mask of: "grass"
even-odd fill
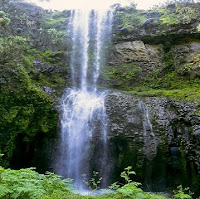
[[[151,96],[168,97],[177,100],[200,102],[200,80],[197,76],[195,79],[191,79],[188,75],[181,76],[181,75],[174,71],[170,72],[169,72],[162,75],[157,74],[152,74],[146,77],[141,79],[140,82],[133,87],[130,86],[122,89],[127,93],[129,93],[134,95],[143,96]]]
[[[153,96],[168,97],[173,99],[180,100],[189,101],[200,102],[200,89],[198,88],[187,88],[181,89],[165,90],[159,89],[143,88],[141,91],[141,87],[138,92],[137,88],[134,90],[130,91],[126,91],[126,92],[134,95],[143,96]]]

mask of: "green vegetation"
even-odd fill
[[[158,73],[152,74],[144,78],[140,81],[140,85],[134,87],[134,90],[128,91],[129,93],[138,95],[143,96],[166,96],[178,100],[195,101],[200,102],[200,90],[199,86],[200,82],[200,79],[198,78],[191,80],[187,77],[181,76],[175,72],[171,72],[163,74]]]
[[[9,24],[10,22],[10,20],[7,16],[6,18],[6,13],[5,12],[0,10],[0,28],[5,26]]]
[[[10,36],[6,37],[0,37],[0,58],[1,56],[0,62],[1,64],[5,64],[10,62],[11,60],[16,62],[22,60],[21,55],[23,52],[27,50],[28,46],[28,40],[26,38],[18,36]]]
[[[16,170],[6,169],[0,167],[0,199],[12,199],[16,198],[25,199],[77,199],[81,198],[90,199],[94,198],[105,199],[126,199],[130,198],[135,199],[166,199],[166,197],[159,195],[153,194],[149,194],[143,191],[138,187],[140,183],[133,182],[130,178],[130,175],[134,173],[131,169],[131,167],[126,168],[124,172],[120,175],[125,179],[126,183],[125,185],[119,188],[119,186],[115,192],[97,196],[82,196],[72,193],[72,187],[68,184],[72,181],[71,179],[61,180],[59,176],[52,173],[48,172],[44,175],[45,174],[39,174],[35,172],[33,168]]]
[[[146,18],[145,17],[140,15],[138,12],[138,11],[133,12],[135,13],[131,13],[121,12],[119,10],[118,14],[121,20],[122,26],[121,24],[122,28],[124,28],[129,31],[133,31],[135,27],[139,28],[140,27],[143,25],[146,20]]]
[[[55,45],[59,45],[63,43],[65,38],[66,38],[66,27],[68,19],[68,17],[65,12],[58,12],[54,11],[56,12],[50,12],[50,13],[45,15],[43,19],[43,28],[42,26],[39,30],[41,35],[40,36],[44,38],[46,38],[46,42],[51,41]]]
[[[0,38],[0,75],[1,73],[0,82],[0,110],[2,116],[0,120],[0,152],[5,154],[0,164],[8,167],[14,155],[16,147],[19,145],[24,145],[29,146],[29,151],[31,146],[37,145],[41,137],[51,137],[56,135],[56,131],[58,114],[54,107],[54,103],[52,97],[47,95],[47,94],[37,86],[49,86],[53,88],[59,88],[65,85],[64,77],[59,71],[55,72],[55,76],[51,77],[49,70],[48,72],[50,66],[54,65],[56,61],[60,61],[63,54],[62,52],[56,52],[57,58],[52,58],[51,55],[56,53],[49,51],[42,52],[35,49],[31,49],[26,38],[17,36],[10,36],[8,37]],[[40,72],[41,68],[35,68],[32,62],[36,59],[44,64],[43,68],[44,72]],[[60,62],[60,67],[58,63],[57,68],[62,67]]]
[[[49,29],[44,28],[40,28],[39,30],[40,34],[40,37],[44,39],[42,39],[43,41],[43,46],[45,47],[49,45],[58,45],[62,44],[63,41],[66,35],[66,32],[64,31],[59,31],[54,28],[47,28]]]
[[[172,71],[173,72],[168,72],[164,71],[163,73],[156,71],[146,77],[138,79],[139,77],[132,79],[132,85],[130,79],[126,79],[123,77],[124,78],[118,80],[119,76],[118,75],[116,76],[112,75],[112,79],[113,77],[116,81],[117,79],[117,84],[113,83],[114,87],[115,88],[119,88],[127,92],[135,95],[144,96],[166,96],[174,99],[179,100],[193,101],[200,102],[200,90],[199,86],[200,84],[200,80],[198,77],[194,79],[190,80],[190,76],[182,76],[180,74],[180,69],[178,72]],[[185,71],[184,67],[181,71]],[[181,72],[184,75],[186,74],[182,72]]]
[[[89,189],[93,190],[97,190],[101,187],[100,186],[102,179],[103,178],[99,177],[98,176],[99,173],[97,171],[93,171],[93,175],[91,179],[88,179],[86,174],[84,174],[82,175],[83,179],[83,182],[87,185]]]
[[[102,72],[103,77],[105,78],[108,83],[112,83],[113,80],[115,80],[115,83],[116,87],[122,88],[126,88],[133,84],[140,74],[142,70],[143,69],[139,66],[137,65],[127,64],[119,67],[115,66],[105,68]]]
[[[45,26],[47,28],[55,28],[55,26],[58,26],[62,24],[63,22],[65,25],[68,20],[68,18],[65,12],[58,12],[54,11],[56,12],[51,13],[46,16],[44,20]]]
[[[194,101],[199,102],[200,100],[200,91],[199,86],[200,80],[196,80],[192,81],[182,79],[177,76],[176,75],[175,79],[171,78],[174,77],[174,73],[171,73],[164,77],[158,78],[153,78],[150,76],[144,80],[142,84],[141,85],[134,88],[134,90],[127,92],[129,93],[142,96],[164,96],[172,98],[177,100]],[[152,81],[148,80],[152,79]]]
[[[163,10],[160,9],[159,12],[161,15],[161,19],[160,17],[161,24],[166,25],[173,25],[178,24],[178,23],[175,13],[173,13],[169,10],[166,11],[165,9]]]
[[[167,26],[179,24],[187,24],[196,19],[199,17],[199,13],[198,10],[195,5],[191,4],[187,4],[187,5],[179,3],[173,4],[161,7],[160,7],[156,10],[159,12],[160,16],[161,25],[167,25]]]
[[[125,185],[120,186],[118,183],[115,183],[110,186],[110,189],[114,189],[116,191],[112,192],[109,189],[105,194],[97,196],[83,196],[73,193],[73,187],[70,185],[71,179],[67,179],[63,180],[59,176],[49,172],[45,174],[40,174],[35,171],[34,172],[34,168],[16,170],[6,169],[0,167],[0,199],[62,199],[122,199],[167,199],[167,197],[161,195],[155,194],[151,194],[144,192],[140,187],[139,189],[140,184],[131,180],[131,175],[136,174],[129,165],[121,174],[121,176],[125,181]],[[188,188],[183,189],[182,186],[179,186],[177,191],[174,192],[173,199],[191,199],[191,193]]]
[[[117,19],[118,19],[116,23],[117,29],[124,29],[129,32],[138,32],[139,34],[140,27],[144,28],[145,22],[147,22],[148,16],[147,18],[147,16],[152,13],[154,17],[149,21],[148,21],[151,25],[151,27],[157,26],[160,31],[167,31],[169,26],[178,26],[182,24],[188,24],[197,20],[200,18],[199,8],[200,4],[196,3],[186,3],[175,1],[174,2],[170,1],[170,2],[154,8],[150,11],[137,10],[135,5],[133,3],[131,6],[127,7],[123,7],[123,8],[116,12]],[[146,31],[148,32],[147,28]]]
[[[30,76],[31,77],[34,84],[38,86],[45,86],[50,87],[56,89],[64,88],[64,87],[66,83],[65,79],[63,75],[63,71],[66,64],[65,63],[63,59],[64,55],[64,51],[59,51],[55,52],[50,50],[44,51],[42,52],[35,49],[28,49],[26,53],[23,57],[23,63],[25,64]],[[37,70],[37,68],[35,68],[33,64],[34,60],[39,61],[40,66],[41,64],[41,69]]]
[[[154,69],[149,75],[145,75],[141,67],[136,65],[130,64],[120,66],[116,66],[106,67],[103,72],[102,75],[110,86],[116,89],[120,89],[126,92],[134,95],[145,96],[157,96],[164,97],[164,96],[178,100],[193,101],[200,102],[200,87],[199,89],[200,81],[199,65],[200,59],[200,54],[195,55],[190,63],[184,63],[180,66],[175,66],[175,62],[172,55],[172,51],[168,51],[170,52],[165,53],[164,64],[163,62],[164,68],[161,70]]]
[[[175,25],[188,24],[194,21],[194,20],[198,20],[199,16],[200,18],[199,9],[199,5],[197,2],[195,5],[195,3],[179,1],[170,1],[167,3],[154,9],[160,14],[160,23],[162,29],[165,26],[170,26]]]
[[[117,21],[117,25],[120,30],[120,28],[124,28],[128,31],[135,31],[144,25],[145,22],[147,18],[141,14],[144,12],[136,9],[136,5],[132,3],[130,7],[126,7],[121,11],[117,11],[116,14],[118,19]]]
[[[192,192],[190,192],[189,188],[184,188],[180,185],[181,186],[178,186],[176,191],[174,191],[174,194],[173,199],[192,199],[193,192],[192,194]]]
[[[27,165],[31,165],[30,161],[34,162],[33,157],[35,158],[34,149],[41,147],[43,140],[51,138],[56,136],[56,131],[58,119],[58,113],[55,108],[55,101],[60,94],[66,83],[65,77],[67,73],[66,68],[67,64],[64,58],[64,52],[63,41],[65,34],[62,29],[57,28],[59,15],[65,16],[65,13],[55,12],[46,12],[36,8],[37,14],[32,16],[30,11],[32,5],[22,8],[18,5],[16,9],[13,3],[8,5],[8,1],[2,1],[0,4],[2,11],[0,11],[0,26],[1,30],[0,37],[0,107],[1,114],[0,121],[0,153],[6,154],[0,160],[0,164],[5,167],[20,168],[20,161],[18,155],[23,150],[23,160]],[[7,17],[8,15],[12,22],[9,26],[10,21]],[[51,22],[55,19],[55,23]],[[18,28],[18,23],[21,26]],[[63,25],[64,29],[67,26]]]
[[[23,199],[56,199],[67,198],[66,196],[72,192],[72,188],[68,185],[65,184],[68,183],[72,180],[66,179],[68,180],[61,180],[60,177],[52,173],[47,172],[44,176],[44,174],[40,174],[36,172],[32,169],[23,169],[17,170],[5,169],[1,167],[0,168],[0,199],[12,199],[16,198]]]

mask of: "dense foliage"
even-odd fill
[[[83,196],[73,193],[73,187],[69,184],[72,180],[71,179],[61,180],[59,176],[49,172],[45,174],[40,174],[34,171],[34,168],[26,169],[15,170],[7,169],[0,167],[0,199],[82,199],[90,199],[94,198],[99,199],[167,199],[167,197],[160,195],[155,194],[151,194],[144,192],[140,187],[139,189],[140,183],[135,182],[131,180],[130,176],[136,173],[131,170],[132,167],[128,167],[121,173],[121,177],[126,181],[125,185],[121,186],[116,183],[112,184],[109,188],[116,190],[112,193],[111,190],[107,190],[103,195],[95,196],[89,195],[93,192],[86,196]],[[183,189],[181,185],[173,196],[173,199],[191,199],[192,192],[187,193],[189,188]]]
[[[165,6],[164,6],[157,8],[157,10],[159,13],[161,17],[160,18],[161,24],[166,25],[184,24],[188,24],[195,20],[199,18],[199,12],[198,5],[192,4],[191,4],[176,3]]]
[[[66,183],[70,182],[70,180],[61,180],[60,177],[52,173],[40,174],[36,172],[32,169],[26,169],[16,170],[4,169],[0,166],[0,198],[3,199],[12,199],[16,198],[25,199],[50,199],[67,198],[66,195],[72,191],[71,187],[66,185]]]
[[[0,10],[0,28],[5,26],[9,24],[10,22],[10,20],[7,16],[6,18],[6,13],[5,12]]]
[[[150,22],[152,26],[152,27],[156,27],[160,30],[164,32],[167,31],[167,27],[178,25],[189,24],[193,22],[199,18],[200,16],[199,11],[199,7],[200,5],[198,3],[196,4],[188,2],[183,2],[175,1],[155,7],[151,10],[147,12],[148,11],[140,10],[136,9],[136,5],[135,4],[131,4],[131,6],[124,7],[117,10],[116,14],[116,18],[117,20],[115,22],[119,30],[135,33],[139,33],[141,28],[147,27]]]
[[[38,138],[44,134],[50,136],[54,134],[56,130],[57,120],[57,114],[53,107],[53,104],[51,98],[47,96],[45,92],[40,89],[35,85],[30,77],[30,73],[32,72],[33,68],[29,68],[28,64],[27,64],[25,59],[28,46],[26,39],[18,36],[14,37],[12,36],[5,38],[0,38],[0,71],[1,75],[0,80],[0,108],[2,115],[0,122],[0,148],[5,154],[5,160],[4,165],[7,165],[11,157],[12,159],[13,152],[18,144],[16,140],[20,137],[22,138],[21,145],[23,142],[26,146],[26,143],[36,142]]]
[[[14,19],[12,15],[12,5],[7,8],[7,2],[1,2],[1,6],[8,9],[9,15],[12,19],[9,26],[5,26],[0,39],[0,109],[1,113],[0,122],[0,152],[5,154],[0,163],[7,167],[12,163],[14,168],[24,164],[30,167],[34,153],[34,149],[42,145],[42,139],[56,136],[56,131],[58,120],[58,114],[55,108],[54,96],[61,91],[56,91],[52,94],[47,95],[42,88],[55,89],[59,89],[65,87],[65,82],[63,74],[63,56],[63,52],[50,49],[40,50],[41,46],[52,45],[57,45],[61,39],[60,34],[58,39],[56,39],[57,32],[48,29],[42,22],[42,14],[39,22],[36,17],[34,23],[30,24],[31,20],[27,13],[23,13],[19,10],[16,10]],[[36,32],[33,34],[39,34],[42,36],[38,40],[33,41],[30,35],[19,35],[13,36],[15,30],[11,30],[15,26],[12,21],[23,24],[23,28],[28,27],[29,30],[39,24],[45,33]],[[0,14],[0,19],[6,17],[5,12],[1,11]],[[23,153],[23,157],[17,156],[22,151],[27,151]],[[46,41],[43,36],[46,35]],[[36,49],[39,44],[40,48]],[[21,158],[24,160],[20,163]],[[33,65],[35,61],[37,65]],[[40,41],[43,39],[42,44]],[[55,66],[55,69],[51,69]]]

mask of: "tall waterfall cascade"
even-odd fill
[[[106,92],[98,90],[98,80],[101,68],[105,59],[105,45],[109,42],[112,26],[112,11],[108,10],[72,10],[70,16],[69,22],[67,30],[72,46],[70,64],[71,70],[72,88],[67,88],[61,100],[60,108],[61,110],[61,130],[58,156],[56,162],[56,172],[65,177],[74,179],[74,183],[80,188],[84,188],[82,174],[85,174],[89,176],[93,168],[94,163],[91,159],[92,153],[94,153],[94,141],[95,137],[99,137],[101,144],[100,152],[98,155],[100,159],[98,166],[98,171],[103,179],[104,184],[105,183],[107,175],[103,165],[106,164],[107,126],[107,114],[106,116],[104,101]]]

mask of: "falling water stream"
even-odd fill
[[[109,10],[72,10],[70,16],[68,27],[68,34],[71,39],[72,45],[71,58],[70,62],[71,70],[72,88],[67,89],[62,98],[60,107],[61,111],[61,132],[58,159],[56,165],[56,172],[65,177],[72,178],[79,189],[84,189],[82,174],[90,175],[92,161],[90,157],[92,149],[92,142],[95,136],[100,137],[102,143],[101,156],[101,162],[98,166],[98,170],[103,178],[106,179],[106,174],[103,167],[106,161],[107,125],[107,116],[105,111],[104,100],[106,92],[98,90],[98,80],[100,69],[103,64],[104,56],[105,56],[104,49],[105,44],[109,41],[109,36],[111,32],[112,18],[112,12]]]

